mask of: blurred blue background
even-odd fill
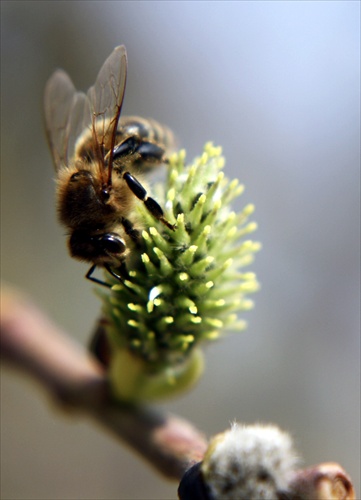
[[[126,44],[129,60],[128,82],[123,113],[150,116],[167,124],[176,132],[190,159],[201,152],[206,140],[223,146],[227,176],[239,178],[247,190],[234,208],[241,209],[245,203],[255,203],[259,229],[254,237],[264,245],[251,269],[256,271],[263,288],[255,297],[256,309],[247,315],[249,329],[208,347],[206,375],[192,393],[162,406],[191,420],[208,435],[223,431],[232,420],[274,422],[292,433],[306,465],[326,461],[339,461],[352,476],[360,494],[360,336],[359,325],[360,63],[360,3],[355,1],[290,2],[211,2],[1,1],[1,9],[2,279],[23,288],[63,327],[86,344],[100,306],[90,284],[83,277],[88,267],[72,260],[67,254],[63,229],[57,224],[54,203],[54,172],[43,129],[42,98],[45,82],[56,67],[64,67],[80,90],[91,86],[102,63],[116,45]],[[50,406],[39,388],[24,378],[2,370],[1,495],[3,499],[176,499],[176,485],[165,481],[134,454],[87,421],[65,417]]]

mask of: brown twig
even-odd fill
[[[166,414],[141,406],[137,407],[117,404],[110,398],[106,376],[102,365],[47,318],[45,314],[26,297],[7,286],[2,286],[0,325],[0,340],[2,359],[15,368],[23,371],[35,378],[64,409],[78,412],[88,416],[110,431],[136,451],[160,472],[170,479],[180,480],[187,469],[192,465],[202,460],[207,446],[204,436],[190,422],[175,416]],[[340,465],[332,463],[326,463],[295,471],[287,489],[279,493],[278,498],[285,500],[354,500],[356,496],[350,478]],[[193,497],[188,494],[185,498],[200,498],[198,493]],[[185,489],[192,492],[195,486],[191,485]],[[191,481],[198,481],[199,472]]]
[[[2,358],[13,367],[29,374],[39,382],[64,408],[81,412],[89,416],[120,438],[138,452],[162,473],[170,479],[180,479],[188,466],[202,459],[207,445],[204,436],[187,421],[175,416],[158,412],[149,408],[121,405],[114,402],[109,396],[107,380],[103,367],[87,352],[72,340],[52,322],[47,318],[45,314],[28,299],[18,292],[6,286],[2,286],[1,303],[0,337]]]
[[[355,500],[356,496],[352,481],[346,472],[339,464],[330,462],[315,465],[305,469],[297,470],[294,475],[289,485],[289,493],[285,498],[288,500]]]

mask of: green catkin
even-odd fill
[[[196,353],[202,343],[218,339],[223,330],[245,329],[246,322],[238,317],[238,313],[250,310],[254,303],[246,296],[259,288],[255,274],[242,268],[252,262],[254,253],[260,249],[260,244],[249,239],[250,234],[257,229],[257,223],[248,220],[255,208],[250,203],[238,214],[233,211],[228,203],[242,194],[244,187],[236,179],[229,181],[222,170],[225,163],[221,149],[208,142],[202,155],[188,167],[185,162],[185,151],[171,156],[166,182],[156,190],[159,203],[163,206],[166,218],[177,228],[173,231],[152,217],[141,202],[137,206],[139,226],[143,228],[140,249],[133,249],[126,264],[129,275],[121,282],[111,278],[113,286],[110,294],[101,293],[103,304],[103,314],[107,321],[106,331],[111,345],[110,379],[117,397],[128,399],[151,399],[157,396],[162,397],[191,384],[189,379],[200,377],[200,358]]]

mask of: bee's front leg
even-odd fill
[[[139,246],[140,238],[140,232],[136,229],[134,227],[133,223],[127,219],[123,217],[120,220],[125,232],[136,245]]]
[[[101,280],[93,276],[92,276],[97,266],[95,263],[88,271],[85,276],[85,278],[97,284],[111,288],[112,285]]]

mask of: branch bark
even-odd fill
[[[179,480],[190,465],[201,460],[207,446],[206,438],[191,423],[174,415],[162,413],[146,407],[124,405],[114,402],[109,394],[106,375],[102,366],[86,350],[76,343],[44,314],[31,300],[12,288],[3,285],[1,297],[0,340],[2,359],[14,368],[22,371],[33,377],[66,411],[75,411],[86,415],[111,432],[136,451],[161,473],[170,479]]]

